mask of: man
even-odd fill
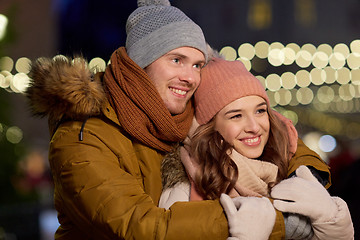
[[[192,122],[193,110],[190,100],[200,81],[200,70],[207,60],[206,44],[201,28],[179,10],[163,0],[147,1],[138,1],[139,7],[128,17],[126,48],[122,47],[114,52],[104,73],[98,73],[93,78],[84,60],[42,59],[33,64],[30,75],[33,80],[27,92],[35,114],[48,117],[51,137],[49,159],[55,186],[54,199],[59,221],[61,225],[55,235],[55,239],[224,239],[228,236],[228,223],[218,200],[197,202],[177,203],[168,210],[156,207],[162,191],[160,165],[164,155],[172,149],[174,144],[184,140]],[[279,238],[284,235],[282,214],[279,214],[279,224],[275,225],[272,237]],[[325,166],[318,164],[321,171],[328,172]]]

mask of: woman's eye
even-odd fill
[[[264,109],[258,109],[257,112],[260,113],[264,113],[268,110]]]
[[[240,118],[243,116],[241,114],[237,114],[235,115],[230,117],[230,119],[235,119]]]

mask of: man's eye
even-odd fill
[[[198,64],[194,64],[194,66],[192,67],[199,69],[203,68],[204,64],[200,63]]]
[[[174,58],[173,61],[175,63],[179,63],[181,61],[177,58]]]

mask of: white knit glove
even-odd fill
[[[225,194],[221,194],[220,201],[225,211],[228,220],[229,230],[230,237],[227,239],[236,240],[234,239],[249,240],[267,240],[272,232],[273,227],[275,223],[276,213],[274,208],[269,199],[264,197],[261,198],[257,197],[241,197],[231,198]]]
[[[271,197],[275,199],[273,203],[275,208],[282,212],[286,212],[297,213],[309,217],[312,223],[319,223],[331,221],[336,215],[338,210],[337,205],[327,191],[312,174],[310,170],[305,166],[300,166],[296,171],[296,176],[282,181],[271,189]]]

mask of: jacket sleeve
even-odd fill
[[[345,201],[338,197],[332,197],[333,201],[337,204],[338,211],[335,217],[331,220],[327,222],[316,222],[312,223],[314,231],[314,235],[313,240],[323,240],[330,239],[345,240],[349,240],[354,239],[354,230],[353,225],[348,207]]]
[[[328,189],[331,185],[331,176],[329,166],[321,159],[319,155],[306,146],[299,137],[297,149],[294,155],[289,162],[289,166],[288,175],[292,175],[299,166],[304,165],[309,167],[313,174],[319,181],[321,183]]]
[[[219,201],[209,201],[181,203],[176,203],[168,210],[157,207],[150,196],[144,192],[141,177],[134,176],[126,172],[119,164],[119,157],[109,150],[103,141],[91,133],[87,133],[82,142],[77,141],[79,132],[65,128],[57,131],[52,140],[50,148],[49,157],[55,185],[55,205],[59,213],[59,221],[63,227],[75,228],[90,239],[225,239],[228,235],[228,228],[226,219]]]

